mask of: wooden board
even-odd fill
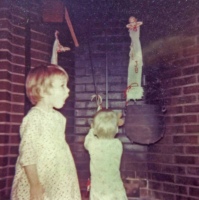
[[[63,22],[64,20],[64,5],[62,1],[58,0],[43,0],[43,11],[42,16],[43,22],[57,22],[55,23]]]

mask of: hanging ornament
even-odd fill
[[[96,95],[92,95],[91,100],[92,102],[95,98],[96,99],[97,107],[97,111],[98,111],[102,109],[102,97],[100,95],[94,94]]]
[[[58,53],[68,51],[71,49],[69,47],[65,47],[60,44],[58,37],[59,32],[57,31],[55,31],[55,40],[53,46],[51,61],[51,64],[53,64],[57,65],[58,63]]]

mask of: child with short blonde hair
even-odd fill
[[[123,184],[120,174],[120,165],[123,148],[120,139],[114,138],[118,131],[118,126],[119,122],[118,115],[114,111],[107,109],[103,109],[98,111],[94,117],[93,124],[92,122],[91,128],[85,139],[84,146],[88,151],[90,155],[90,161],[91,183],[90,200],[127,200],[127,198]]]
[[[30,110],[24,118],[20,127],[20,132],[21,140],[19,150],[19,154],[16,165],[16,170],[12,188],[11,199],[16,200],[77,200],[81,199],[75,164],[69,147],[65,140],[65,130],[66,120],[64,116],[54,108],[58,109],[62,108],[69,95],[69,90],[67,86],[68,80],[68,75],[63,68],[56,65],[48,65],[34,68],[29,72],[26,82],[26,87],[27,95],[34,106]]]

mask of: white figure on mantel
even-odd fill
[[[141,87],[142,71],[143,62],[142,57],[142,51],[140,41],[140,27],[143,23],[142,22],[138,22],[136,18],[132,16],[129,19],[129,24],[126,25],[126,26],[129,30],[129,34],[131,38],[131,43],[129,57],[128,76],[128,86],[126,90],[126,99],[127,103],[130,99],[135,100],[142,99],[143,95],[143,88]]]
[[[51,64],[53,64],[57,65],[58,63],[58,53],[61,52],[69,51],[70,49],[69,47],[65,47],[60,44],[58,37],[59,32],[57,31],[55,31],[55,40],[53,46],[51,61]]]

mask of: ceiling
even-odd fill
[[[134,16],[145,24],[141,27],[147,32],[150,30],[152,33],[149,40],[153,40],[153,32],[157,30],[156,36],[160,37],[172,34],[176,31],[180,31],[183,23],[187,23],[187,20],[190,19],[198,13],[199,7],[199,0],[64,0],[64,4],[65,4],[69,11],[72,22],[76,30],[80,31],[85,25],[91,21],[104,21],[113,19],[122,20],[126,20],[127,24],[129,16]]]

